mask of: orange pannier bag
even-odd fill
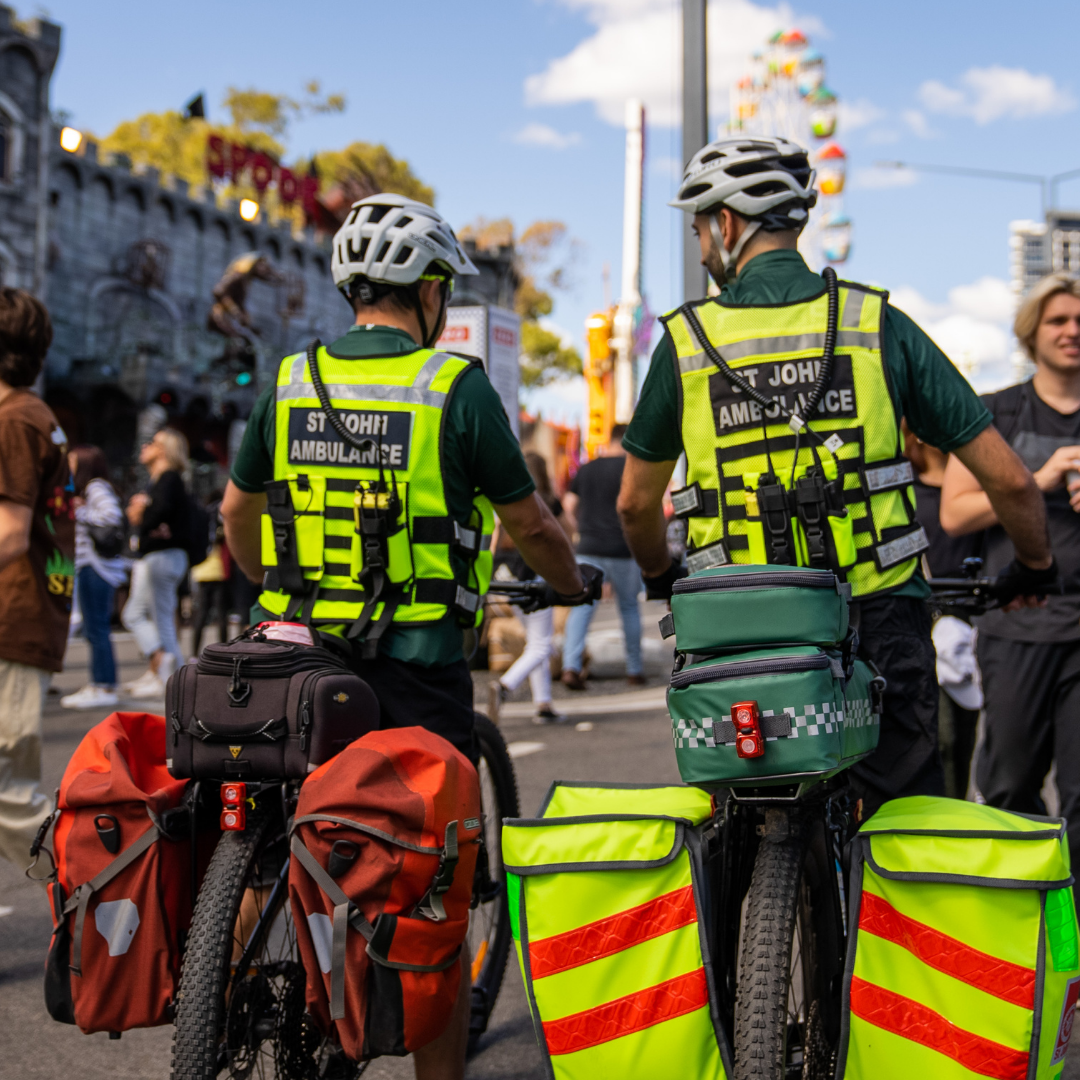
[[[385,1054],[404,1055],[432,1041],[446,1028],[460,984],[460,952],[467,930],[481,823],[478,777],[474,766],[447,741],[421,727],[369,732],[315,771],[303,784],[292,828],[289,893],[306,979],[307,1008],[324,1034],[331,1035],[354,1062]]]
[[[60,787],[54,838],[55,871],[48,887],[55,926],[46,963],[45,991],[47,1008],[55,1020],[78,1025],[83,1032],[117,1032],[169,1023],[180,972],[182,945],[192,916],[192,869],[189,808],[181,803],[190,781],[172,779],[165,766],[166,718],[144,713],[114,713],[88,731],[67,766]]]

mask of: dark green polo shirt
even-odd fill
[[[921,440],[948,452],[966,444],[991,424],[992,417],[962,374],[911,318],[891,306],[885,308],[883,350],[894,407]],[[637,408],[622,443],[626,451],[649,462],[676,461],[684,450],[678,408],[678,377],[673,344],[667,331],[654,351]],[[798,302],[820,293],[825,286],[821,276],[811,271],[797,251],[767,251],[749,260],[733,283],[724,285],[720,298],[727,304],[749,306]],[[928,596],[928,590],[921,578],[898,590],[898,595]]]
[[[528,496],[535,488],[501,401],[482,369],[473,367],[460,377],[446,406],[443,462],[446,499],[450,515],[463,522],[468,519],[474,492],[479,491],[496,504],[512,503]],[[276,433],[274,385],[260,394],[249,420],[231,472],[232,483],[247,493],[262,493],[266,481],[272,480]],[[417,625],[392,624],[383,636],[381,652],[394,658],[427,666],[444,665],[462,658],[462,631],[452,616],[434,624]],[[335,357],[362,360],[409,354],[418,348],[412,338],[402,330],[378,325],[356,326],[328,347]]]

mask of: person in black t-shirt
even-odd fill
[[[1043,606],[989,612],[978,620],[978,652],[984,683],[987,734],[976,761],[976,784],[990,805],[1027,813],[1046,813],[1040,791],[1052,763],[1056,762],[1062,815],[1070,820],[1070,850],[1075,865],[1080,853],[1080,523],[1080,279],[1057,273],[1036,284],[1021,305],[1015,320],[1016,336],[1037,367],[1033,379],[985,397],[997,428],[1033,473],[1046,501],[1051,546],[1063,583],[1062,595],[1051,595]],[[954,457],[947,467],[941,506],[941,523],[952,536],[987,528],[985,572],[992,577],[1013,559],[1013,549],[975,478]]]
[[[614,425],[605,455],[583,465],[574,477],[564,498],[564,508],[579,536],[577,547],[578,562],[599,566],[616,593],[624,634],[628,683],[632,685],[645,685],[641,649],[641,628],[638,596],[642,588],[640,572],[626,543],[616,508],[625,461],[622,439],[628,425]],[[563,656],[563,683],[572,690],[584,690],[583,661],[586,635],[597,605],[593,604],[571,609],[567,620]]]
[[[151,484],[148,490],[133,496],[127,507],[127,516],[132,527],[138,530],[138,559],[132,571],[130,596],[122,612],[122,622],[133,634],[140,649],[149,662],[149,669],[143,676],[124,687],[125,694],[135,698],[164,698],[166,682],[174,670],[184,662],[176,632],[177,587],[188,572],[188,556],[185,547],[189,530],[189,504],[181,473],[188,467],[188,446],[186,438],[179,432],[167,428],[159,431],[140,451],[140,461],[149,471]]]

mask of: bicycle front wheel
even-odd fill
[[[515,774],[503,737],[494,723],[486,716],[478,713],[474,716],[480,753],[479,772],[483,829],[483,843],[478,859],[471,916],[467,940],[471,959],[472,995],[469,1038],[470,1053],[475,1050],[480,1037],[485,1031],[501,985],[512,941],[501,849],[502,820],[519,815],[519,805]]]
[[[290,1080],[314,1080],[319,1074],[319,1052],[322,1040],[305,1008],[305,980],[287,895],[288,850],[282,823],[257,811],[250,814],[246,831],[222,833],[200,890],[187,945],[178,994],[171,1080],[213,1080],[218,1077]]]
[[[735,1007],[735,1080],[833,1080],[839,1036],[844,947],[843,922],[836,872],[821,819],[799,823],[793,818],[784,838],[766,836],[760,844],[745,907]]]

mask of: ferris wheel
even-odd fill
[[[757,135],[782,136],[808,148],[817,176],[818,201],[799,240],[799,248],[809,265],[816,270],[845,262],[850,255],[852,226],[842,204],[846,173],[846,153],[835,140],[838,117],[838,99],[825,82],[825,58],[810,46],[809,38],[797,28],[773,34],[763,49],[752,56],[749,73],[732,86],[729,131]]]

